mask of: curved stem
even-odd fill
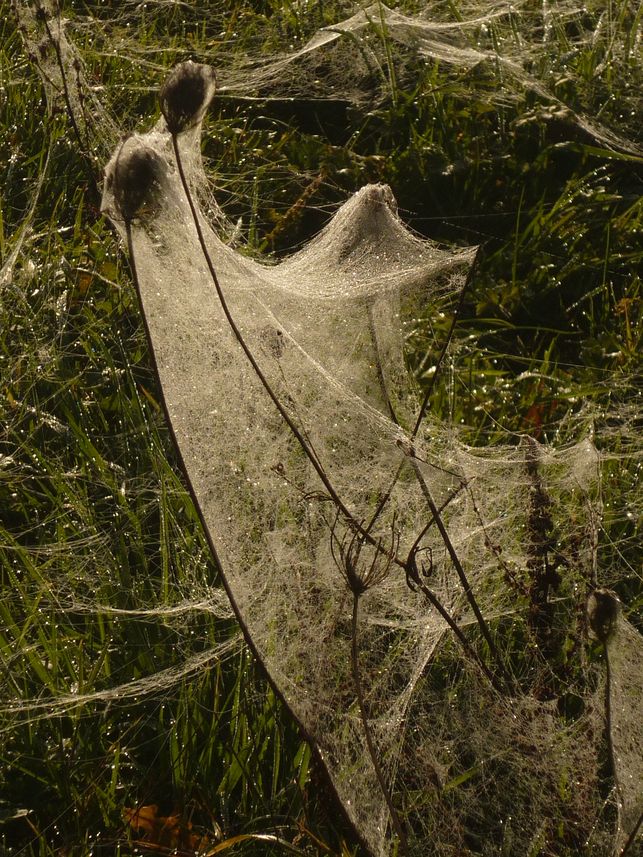
[[[337,494],[317,457],[303,435],[277,397],[247,344],[232,315],[223,292],[206,244],[196,208],[184,172],[176,135],[172,134],[172,140],[175,157],[181,181],[197,232],[198,239],[216,290],[218,298],[227,321],[235,337],[245,354],[259,380],[283,419],[301,447],[306,456],[312,464],[336,505],[348,518],[352,517]]]
[[[440,512],[422,475],[414,461],[414,466],[426,501],[441,537],[463,588],[464,592],[491,653],[503,677],[509,683],[502,663],[486,622],[478,605],[466,573],[444,523]]]
[[[387,786],[376,751],[369,722],[367,717],[359,667],[358,636],[359,593],[353,591],[353,603],[351,629],[351,667],[360,716],[368,751],[378,783],[387,804],[393,828],[399,840],[401,849],[403,854],[408,854],[408,846],[407,837]]]
[[[380,541],[374,538],[350,512],[336,491],[317,456],[278,398],[258,364],[236,323],[229,308],[207,247],[198,215],[184,172],[176,135],[171,135],[174,153],[180,178],[188,203],[197,233],[198,240],[215,287],[223,312],[234,335],[251,365],[257,377],[304,453],[314,468],[338,510],[344,515],[354,529],[361,534],[366,541],[386,555],[386,551]],[[392,560],[404,568],[404,562],[395,556]]]
[[[61,76],[64,99],[68,117],[77,140],[82,154],[88,156],[90,152],[87,129],[84,140],[81,134],[72,102],[66,72],[59,41],[54,35],[49,24],[45,7],[38,1],[37,8],[41,13],[48,40],[54,49]],[[83,157],[83,166],[88,178],[92,193],[97,203],[101,199],[95,175],[88,162],[87,157]],[[62,25],[59,19],[59,32]]]
[[[504,693],[505,689],[494,674],[485,663],[473,648],[456,622],[432,590],[423,583],[421,581],[417,586],[431,604],[442,617],[452,631],[464,650],[480,668],[493,687],[500,693]]]
[[[390,557],[381,541],[375,538],[370,531],[374,520],[366,528],[353,516],[337,493],[318,458],[280,401],[263,373],[232,316],[207,247],[196,207],[194,203],[183,167],[176,134],[172,134],[171,138],[179,176],[188,203],[202,251],[223,311],[232,331],[264,389],[320,478],[337,509],[342,513],[353,528],[365,540],[406,572],[408,563],[396,556]],[[430,509],[460,576],[467,597],[473,601],[472,607],[493,653],[496,649],[476,603],[458,557],[441,520],[439,511],[431,499]],[[467,652],[473,656],[494,686],[498,687],[497,680],[476,654],[453,619],[434,593],[422,586],[423,592],[445,620]],[[378,508],[380,513],[390,495],[390,491]]]

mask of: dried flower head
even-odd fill
[[[161,88],[159,94],[161,110],[171,134],[178,134],[199,124],[214,96],[216,87],[216,76],[214,70],[209,66],[188,61],[177,65]]]
[[[144,210],[154,210],[158,204],[163,178],[165,174],[165,164],[161,157],[151,149],[143,145],[128,145],[127,140],[123,145],[115,163],[111,181],[115,202],[125,222],[131,222],[133,218],[142,214]]]
[[[399,542],[399,534],[395,527],[395,518],[391,524],[391,537],[386,543],[381,539],[372,542],[367,539],[364,528],[357,529],[352,524],[341,534],[337,534],[341,515],[337,514],[331,532],[330,548],[333,559],[349,588],[357,597],[370,588],[379,584],[385,579],[395,558]]]
[[[608,589],[596,589],[589,597],[587,605],[587,612],[591,628],[595,635],[602,643],[606,643],[614,631],[621,608],[621,603],[616,594]]]

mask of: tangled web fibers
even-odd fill
[[[595,562],[600,457],[588,438],[556,451],[526,437],[519,446],[471,449],[459,441],[456,430],[426,417],[403,362],[404,331],[421,308],[462,289],[474,258],[471,250],[447,251],[406,231],[387,186],[369,185],[349,199],[315,240],[277,265],[267,266],[235,253],[212,231],[190,192],[190,164],[198,164],[199,122],[184,121],[169,131],[162,119],[154,130],[121,143],[107,167],[103,207],[126,237],[172,430],[234,609],[254,652],[312,744],[352,825],[372,854],[387,855],[396,839],[402,854],[424,854],[428,843],[443,843],[446,824],[453,832],[443,853],[468,846],[482,853],[529,853],[541,838],[603,854],[610,836],[598,786],[603,717],[600,677],[581,659],[585,598],[592,585]],[[578,702],[576,716],[569,718],[554,689],[564,674]],[[190,83],[209,69],[188,64],[175,70],[167,89]],[[518,661],[508,647],[523,646],[522,671],[506,667]],[[562,666],[553,656],[567,646],[571,654]]]
[[[276,266],[263,265],[231,250],[212,227],[224,222],[205,181],[200,158],[201,102],[193,114],[117,144],[119,126],[85,81],[60,17],[50,35],[58,51],[37,51],[38,30],[24,3],[16,3],[52,100],[65,96],[78,130],[78,144],[95,156],[117,146],[106,171],[103,206],[128,244],[171,427],[231,602],[251,647],[311,743],[351,824],[370,853],[426,855],[539,853],[605,855],[632,842],[640,814],[640,737],[634,690],[640,687],[640,636],[619,613],[614,630],[597,637],[608,653],[609,675],[587,656],[586,599],[599,582],[598,527],[601,517],[601,457],[587,432],[574,444],[555,449],[532,440],[486,449],[467,447],[455,428],[427,416],[404,362],[404,339],[419,314],[446,297],[458,297],[472,268],[474,249],[445,250],[410,233],[401,222],[389,187],[371,184],[349,198],[315,240]],[[488,95],[495,103],[522,98],[526,90],[564,110],[565,119],[595,142],[626,152],[637,148],[612,128],[560,104],[553,90],[557,69],[541,68],[552,27],[574,23],[578,46],[587,38],[578,6],[521,4],[505,7],[462,6],[462,21],[446,20],[442,3],[431,7],[432,16],[410,18],[381,5],[361,9],[288,54],[224,64],[217,75],[222,93],[321,96],[328,90],[352,103],[377,102],[393,79],[385,70],[384,34],[400,45],[400,55],[464,69],[485,88],[488,75],[502,72],[506,84]],[[150,676],[149,689],[158,689],[209,663],[206,656],[167,676]],[[607,734],[617,787],[607,800],[601,785]],[[626,50],[605,21],[593,36],[614,52]],[[517,23],[537,17],[540,38],[527,44]],[[226,607],[203,597],[189,609],[215,609],[224,617]],[[214,82],[208,69],[192,66],[188,77]],[[77,35],[90,25],[79,17],[68,24]],[[499,21],[512,38],[493,39]],[[65,696],[59,710],[80,704]]]

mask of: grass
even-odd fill
[[[358,850],[329,800],[308,748],[248,654],[217,586],[217,574],[171,444],[123,249],[88,191],[87,170],[97,166],[82,155],[62,104],[45,109],[42,82],[25,52],[10,5],[1,2],[0,266],[8,265],[0,296],[0,682],[0,842],[8,855],[130,854],[145,839],[159,850],[260,853],[352,854]],[[418,57],[395,41],[380,15],[361,49],[371,68],[351,91],[332,95],[344,49],[340,43],[316,72],[326,103],[315,102],[298,82],[252,101],[239,85],[223,93],[209,119],[204,154],[227,217],[240,225],[247,251],[282,255],[306,240],[348,194],[370,180],[391,184],[404,219],[423,235],[455,244],[485,244],[485,252],[431,401],[434,415],[464,426],[471,444],[486,445],[522,432],[559,444],[592,427],[598,444],[615,455],[604,470],[600,584],[617,589],[633,622],[641,603],[634,490],[638,477],[632,424],[641,400],[634,380],[641,346],[642,160],[635,153],[590,137],[573,119],[580,112],[635,142],[640,72],[633,33],[640,32],[641,14],[630,2],[594,2],[545,28],[535,12],[493,21],[477,38],[491,44],[538,44],[528,68],[563,104],[552,103],[481,65],[466,70]],[[202,5],[155,3],[139,15],[93,2],[64,3],[89,79],[102,87],[99,97],[125,130],[157,111],[154,90],[174,63],[189,56],[225,66],[231,78],[243,52],[272,52],[302,45],[318,26],[341,19],[347,8],[338,3],[228,2],[215,13]],[[450,324],[450,305],[429,313],[408,339],[408,359],[421,384],[426,384]],[[576,853],[545,831],[534,833],[534,854],[547,853]],[[461,774],[444,789],[451,797],[477,782],[463,759]],[[467,17],[457,2],[434,6],[433,16]]]

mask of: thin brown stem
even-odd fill
[[[389,811],[392,826],[399,840],[402,853],[408,855],[408,844],[405,832],[384,777],[374,743],[371,729],[367,716],[359,666],[358,633],[359,601],[361,595],[357,592],[353,592],[353,602],[351,632],[351,665],[358,706],[368,752],[375,772],[376,777]]]
[[[464,301],[470,284],[482,253],[482,244],[477,251],[460,294],[458,304],[455,310],[448,333],[437,362],[436,367],[427,390],[424,396],[411,436],[411,441],[416,437],[427,410],[445,355],[452,340],[456,324],[464,306]],[[372,528],[391,495],[393,489],[399,478],[403,464],[397,470],[383,499],[379,504],[367,528],[368,530]],[[397,423],[392,407],[385,388],[381,367],[378,365],[381,382],[393,419]],[[369,312],[369,319],[373,330],[372,317]]]
[[[399,422],[391,401],[387,387],[375,324],[372,305],[370,303],[367,308],[369,325],[369,330],[375,354],[375,364],[379,385],[390,417],[393,423],[399,426]]]
[[[390,498],[393,488],[397,482],[398,479],[405,462],[402,460],[388,490],[381,498],[366,528],[366,532],[370,532]]]
[[[45,7],[39,1],[37,5],[48,39],[54,50],[59,68],[63,90],[63,96],[69,121],[80,148],[81,154],[85,156],[82,160],[83,167],[87,175],[91,191],[97,203],[101,199],[95,175],[88,162],[88,157],[91,150],[88,139],[87,128],[84,140],[79,127],[72,102],[59,40],[53,33],[49,24]],[[62,25],[59,19],[59,32]]]
[[[229,308],[213,263],[207,247],[197,211],[188,184],[183,167],[176,134],[172,134],[171,139],[181,183],[188,202],[200,245],[226,319],[234,335],[251,365],[257,377],[304,453],[314,468],[336,507],[349,522],[355,531],[359,533],[378,550],[386,553],[379,540],[375,539],[351,513],[336,491],[317,456],[278,398],[257,362],[238,327]],[[404,562],[395,556],[394,561],[403,568]]]
[[[501,674],[507,682],[505,670],[486,622],[478,605],[466,573],[444,523],[440,512],[422,475],[414,462],[415,470],[428,506],[447,551],[461,583],[463,590],[489,648],[490,653],[496,662]]]
[[[418,551],[420,542],[431,526],[435,523],[435,519],[431,517],[427,524],[423,527],[412,546],[408,556],[415,556]],[[439,508],[440,513],[445,509],[466,486],[467,483],[463,482],[457,488],[453,490]]]
[[[171,138],[179,176],[191,213],[200,245],[223,311],[232,331],[264,389],[320,478],[334,504],[356,532],[383,554],[387,552],[381,541],[375,538],[370,531],[373,521],[367,528],[353,516],[337,493],[318,458],[310,447],[303,435],[279,400],[262,371],[232,316],[207,247],[196,207],[194,203],[183,167],[176,134],[172,134]],[[466,576],[440,517],[439,511],[431,497],[429,507],[451,556],[475,615],[483,630],[491,651],[495,654],[495,648],[487,627],[474,599]],[[422,586],[423,592],[445,620],[467,652],[473,656],[496,688],[498,682],[475,653],[453,619],[434,593]],[[395,555],[388,559],[407,572],[407,563]],[[425,493],[430,499],[429,489],[424,486]]]
[[[417,585],[420,590],[431,604],[442,617],[457,639],[464,650],[478,666],[494,688],[498,693],[504,693],[505,689],[494,673],[489,668],[473,648],[456,622],[432,590],[421,581],[415,585]]]
[[[620,851],[618,857],[626,857],[626,856],[634,844],[637,839],[642,826],[643,826],[643,810],[638,819],[636,824],[632,830],[622,849]]]

